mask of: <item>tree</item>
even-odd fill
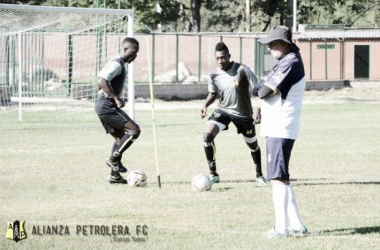
[[[200,12],[202,3],[202,0],[191,0],[191,10],[193,19],[193,23],[195,30],[199,32],[201,29],[201,16]]]

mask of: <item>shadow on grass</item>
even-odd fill
[[[380,226],[374,226],[370,227],[365,227],[351,228],[347,228],[328,230],[323,230],[315,233],[316,235],[323,236],[343,236],[348,235],[363,234],[361,235],[367,234],[380,233]]]
[[[224,188],[215,188],[211,190],[214,192],[224,192],[228,191],[235,188],[230,187],[226,187]]]
[[[350,181],[346,182],[329,182],[311,183],[296,183],[292,185],[295,186],[307,186],[324,185],[380,185],[380,182],[376,181],[367,181],[369,182],[361,181]]]
[[[251,179],[252,180],[242,180],[238,179],[240,180],[224,180],[219,182],[220,184],[227,183],[254,183],[255,181]],[[191,184],[191,180],[189,181],[166,181],[161,183],[164,184],[171,184],[182,185],[189,185]],[[157,182],[150,182],[153,184],[157,184]],[[217,183],[216,185],[218,185]]]

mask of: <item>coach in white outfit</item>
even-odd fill
[[[306,236],[307,230],[303,224],[298,211],[296,198],[292,187],[289,180],[289,162],[293,146],[299,131],[299,127],[303,95],[305,88],[305,76],[303,63],[299,53],[299,49],[292,41],[292,35],[291,30],[284,26],[276,26],[269,32],[267,37],[258,40],[259,43],[268,45],[268,49],[273,57],[277,59],[277,63],[271,71],[263,78],[258,89],[255,89],[253,94],[257,96],[261,99],[261,135],[266,137],[267,157],[267,176],[272,185],[273,202],[276,220],[275,226],[263,236],[269,238],[296,236]]]

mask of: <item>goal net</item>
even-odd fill
[[[96,89],[97,73],[111,58],[119,54],[121,41],[127,36],[133,37],[133,10],[116,10],[80,8],[50,7],[0,4],[0,104],[2,109],[8,109],[17,108],[19,112],[19,119],[22,120],[23,111],[27,113],[28,107],[37,107],[41,109],[64,109],[68,107],[85,106],[93,106],[97,93]],[[133,81],[133,64],[129,64],[128,69],[128,94],[124,93],[124,98],[132,101],[128,102],[130,115],[133,117],[134,86]]]

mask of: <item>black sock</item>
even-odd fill
[[[206,158],[208,162],[208,164],[210,171],[211,174],[215,174],[216,172],[216,165],[215,156],[216,148],[214,142],[215,141],[210,141],[212,142],[205,142],[204,144],[204,148],[206,156]]]
[[[252,151],[251,149],[251,156],[256,167],[256,177],[264,176],[263,175],[262,171],[261,158],[261,150],[259,147],[256,151]]]
[[[119,173],[115,171],[111,168],[111,176],[118,176],[119,174]]]
[[[121,139],[118,143],[119,144],[114,152],[113,151],[111,158],[110,156],[110,160],[114,162],[116,161],[120,161],[123,153],[131,146],[135,139],[137,139],[140,133],[141,132],[136,132],[138,133],[126,133]]]
[[[115,143],[114,143],[111,151],[111,155],[115,154],[114,153],[120,145],[120,141],[115,141]],[[119,161],[121,161],[122,155],[120,155],[119,158],[120,158]]]

